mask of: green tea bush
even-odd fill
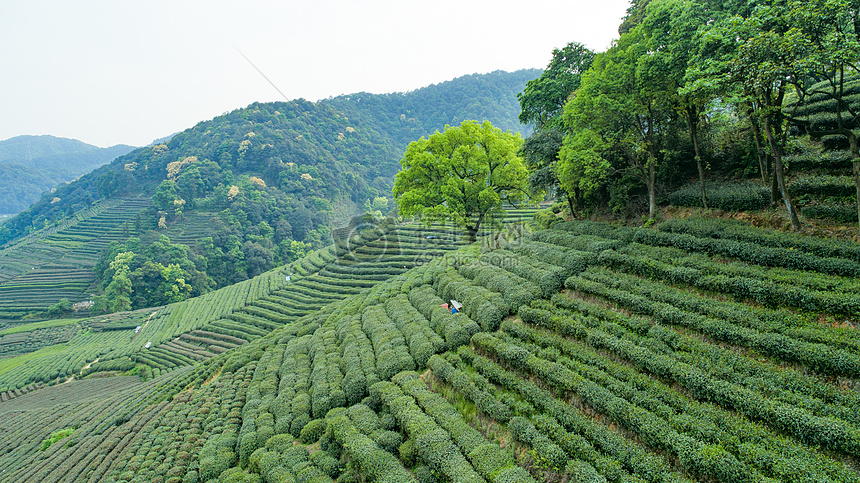
[[[484,330],[493,331],[497,329],[502,319],[509,314],[510,308],[501,295],[473,283],[461,275],[454,269],[450,269],[434,274],[434,290],[446,300],[454,299],[460,301],[463,305],[463,311]]]
[[[816,175],[812,176],[807,175],[792,179],[788,186],[792,196],[811,195],[825,197],[850,197],[856,195],[856,188],[853,178],[848,176]]]
[[[643,229],[636,232],[634,241],[647,245],[672,247],[691,252],[699,252],[730,257],[742,260],[749,263],[800,270],[807,270],[852,277],[860,276],[860,262],[840,258],[822,257],[793,250],[779,247],[769,247],[741,241],[698,237],[692,235],[657,231]]]
[[[566,453],[548,438],[536,429],[527,419],[518,416],[511,419],[508,423],[507,428],[515,439],[529,445],[533,448],[535,457],[539,466],[543,461],[550,468],[557,472],[565,468],[568,460]]]
[[[521,306],[527,304],[532,300],[541,297],[543,292],[536,284],[494,265],[474,259],[471,263],[463,264],[458,269],[461,275],[470,279],[488,289],[502,294],[507,305],[514,311]]]
[[[577,250],[550,243],[529,240],[525,240],[522,244],[510,247],[508,248],[513,252],[563,268],[565,276],[570,276],[580,272],[596,262],[597,258],[595,253]]]
[[[403,443],[403,439],[400,433],[393,431],[379,429],[369,434],[372,440],[381,448],[389,453],[396,454],[399,446]]]
[[[438,355],[433,355],[428,363],[428,367],[432,370],[434,375],[440,379],[450,384],[457,390],[470,400],[474,402],[478,408],[480,410],[492,418],[503,423],[510,419],[511,415],[511,411],[506,405],[499,401],[485,389],[478,388],[470,377],[463,372],[456,368],[447,361]]]
[[[498,481],[497,479],[503,472],[517,467],[511,454],[507,451],[500,448],[497,444],[491,443],[487,443],[476,448],[468,454],[468,457],[477,471],[489,481],[493,482]],[[527,482],[534,481],[532,477],[526,473],[526,477],[517,481]]]
[[[446,342],[431,328],[427,319],[411,305],[406,295],[402,294],[386,300],[384,304],[387,314],[403,334],[409,347],[410,352],[418,367],[423,367],[431,355],[444,350]]]
[[[603,222],[595,222],[583,220],[573,221],[560,223],[554,226],[553,229],[568,232],[577,235],[585,235],[596,236],[605,239],[619,240],[623,242],[629,242],[633,235],[639,229],[624,226],[614,225]]]
[[[559,290],[563,284],[565,272],[563,268],[542,262],[516,253],[510,250],[498,250],[481,256],[481,261],[497,266],[532,282],[541,288],[543,297],[548,297]]]
[[[609,249],[616,249],[620,247],[625,243],[620,240],[604,238],[594,235],[580,234],[576,234],[563,230],[545,230],[533,233],[529,235],[529,240],[540,242],[553,244],[582,251],[597,253]]]
[[[414,482],[418,481],[399,462],[392,454],[383,450],[368,436],[358,431],[344,412],[333,412],[328,415],[326,420],[336,441],[341,445],[352,462],[361,470],[361,474],[374,481],[392,481]]]
[[[449,349],[468,343],[470,337],[480,330],[479,326],[463,312],[453,314],[447,309],[440,306],[445,302],[438,297],[431,285],[421,285],[410,290],[408,297],[411,304],[428,320],[433,330],[444,337],[446,345]]]
[[[411,370],[415,368],[415,361],[409,353],[407,346],[402,334],[381,306],[373,306],[364,310],[361,317],[362,326],[373,344],[374,352],[376,356],[376,369],[379,380],[388,380],[396,373],[405,370]]]
[[[752,348],[760,352],[779,358],[804,364],[817,371],[827,374],[860,375],[860,356],[822,344],[810,343],[770,332],[763,333],[753,329],[739,326],[724,320],[711,318],[680,309],[668,304],[649,300],[644,297],[622,290],[617,290],[595,282],[584,282],[578,277],[573,277],[565,283],[569,288],[605,297],[636,312],[652,315],[659,323],[685,326],[702,332],[715,339]],[[706,277],[703,284],[709,288],[723,288],[727,285],[737,285],[738,281],[726,278]]]
[[[325,430],[326,424],[324,419],[314,419],[304,426],[300,433],[299,440],[305,444],[311,444],[317,442]]]
[[[763,209],[770,205],[771,197],[770,187],[751,181],[736,183],[729,183],[723,182],[717,185],[712,183],[706,190],[706,197],[709,208],[733,212],[740,211],[750,211]],[[702,207],[701,186],[697,183],[692,183],[682,187],[666,196],[664,202],[677,206]]]
[[[440,428],[435,421],[419,408],[412,397],[406,396],[400,388],[391,382],[383,381],[371,386],[371,392],[377,394],[385,405],[389,407],[396,418],[401,427],[405,428],[410,438],[414,440],[420,460],[425,462],[435,471],[453,482],[470,482],[478,483],[484,480],[477,473],[452,441],[447,432]]]
[[[856,223],[858,220],[857,204],[849,203],[816,203],[801,209],[803,215],[810,218],[820,218],[831,219],[843,223]]]
[[[810,253],[821,257],[845,258],[860,262],[860,247],[850,241],[822,238],[792,233],[782,233],[729,220],[695,218],[670,220],[662,223],[656,227],[662,231],[691,234],[696,236],[704,237],[730,239],[758,244],[765,246],[794,249]]]
[[[331,478],[336,478],[341,472],[343,468],[339,461],[326,452],[324,451],[318,451],[311,454],[310,458],[313,463],[328,476]]]
[[[349,418],[357,429],[364,434],[369,435],[381,428],[379,418],[375,412],[369,407],[363,404],[357,404],[348,408],[347,413]]]

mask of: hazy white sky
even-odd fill
[[[102,147],[121,143],[139,146],[252,102],[285,100],[241,55],[240,50],[288,97],[313,100],[361,91],[376,93],[407,91],[467,74],[547,66],[553,49],[575,40],[598,52],[606,49],[617,35],[617,27],[628,6],[628,0],[506,1],[439,0],[432,2],[384,0],[250,1],[2,0],[0,14],[0,140],[23,134],[45,134],[73,138]]]

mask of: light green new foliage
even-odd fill
[[[522,143],[520,135],[502,131],[486,121],[482,124],[472,121],[465,121],[459,126],[446,126],[443,132],[436,132],[428,138],[422,138],[409,144],[401,160],[402,170],[397,174],[393,193],[398,202],[401,216],[419,215],[427,220],[449,218],[466,230],[470,240],[474,239],[484,221],[490,221],[501,212],[502,202],[517,204],[527,199],[527,169],[517,153]]]
[[[565,137],[564,143],[559,153],[559,160],[557,166],[557,171],[560,184],[563,189],[569,193],[579,193],[577,198],[585,198],[605,184],[611,170],[610,162],[602,156],[602,151],[608,147],[597,133],[587,128]]]
[[[43,451],[47,449],[55,443],[71,435],[76,429],[72,427],[56,431],[43,441],[40,447],[40,451]]]

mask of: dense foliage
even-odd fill
[[[398,202],[400,214],[404,216],[418,215],[426,219],[444,220],[447,216],[458,225],[464,227],[470,240],[474,240],[483,223],[490,222],[501,213],[503,203],[515,205],[528,199],[525,182],[526,167],[517,154],[521,144],[521,136],[493,127],[488,120],[482,124],[472,121],[465,121],[458,126],[445,126],[444,130],[410,143],[401,160],[402,169],[396,177],[393,193]]]
[[[498,72],[482,75],[472,75],[405,93],[379,95],[363,93],[341,96],[314,103],[302,100],[264,104],[256,103],[204,122],[173,137],[168,142],[136,150],[60,189],[5,225],[2,241],[6,241],[43,226],[43,220],[54,221],[99,199],[143,193],[153,196],[162,182],[173,181],[176,187],[163,186],[168,193],[176,189],[178,198],[185,200],[184,212],[203,207],[222,211],[240,194],[250,199],[256,207],[247,213],[254,225],[265,219],[273,227],[275,220],[266,218],[265,207],[275,201],[285,204],[288,211],[326,211],[317,200],[351,199],[359,204],[389,192],[399,156],[408,142],[450,124],[469,119],[490,119],[503,129],[518,130],[516,93],[539,71],[523,70],[514,73]],[[310,231],[326,224],[320,221],[298,229],[301,241]],[[254,191],[236,184],[243,176],[254,177]],[[168,195],[164,208],[173,216],[175,210]],[[232,185],[240,188],[239,194],[230,195]]]
[[[860,418],[856,411],[860,340],[853,328],[824,322],[858,317],[857,249],[853,245],[766,230],[738,223],[689,219],[642,229],[589,222],[568,222],[526,235],[517,229],[480,246],[466,246],[451,228],[389,223],[362,226],[357,234],[296,261],[290,282],[283,269],[165,308],[100,323],[100,332],[78,334],[58,352],[16,356],[33,362],[12,369],[0,364],[0,412],[10,429],[0,432],[0,465],[11,480],[32,474],[45,481],[287,481],[439,481],[487,483],[547,481],[715,481],[856,482]],[[39,332],[77,325],[59,322],[8,329],[4,334],[50,337]],[[454,297],[464,305],[457,314],[441,305]],[[81,379],[51,387],[56,373]],[[140,379],[104,376],[119,373],[139,374]]]
[[[212,482],[329,482],[501,483],[549,481],[680,483],[860,482],[860,392],[860,251],[856,243],[769,230],[739,222],[692,217],[637,227],[562,218],[562,202],[547,210],[508,210],[497,232],[459,233],[468,203],[446,195],[476,192],[493,207],[500,193],[484,192],[494,171],[478,163],[501,153],[509,160],[516,141],[474,142],[466,134],[500,137],[492,125],[467,122],[409,145],[394,189],[408,213],[406,182],[423,181],[421,197],[455,212],[444,226],[368,217],[333,231],[334,244],[299,256],[291,251],[291,263],[222,289],[163,307],[88,319],[23,325],[0,331],[0,344],[12,356],[0,361],[0,473],[9,480],[207,483]],[[849,6],[839,0],[809,3],[823,12],[791,1],[757,5],[669,0],[635,1],[610,52],[598,54],[560,114],[558,133],[539,128],[529,155],[543,156],[544,188],[558,184],[578,210],[610,202],[621,212],[639,195],[652,210],[664,186],[699,177],[696,183],[668,198],[737,210],[764,204],[767,192],[750,179],[715,197],[705,183],[701,161],[719,150],[755,160],[756,151],[728,148],[767,139],[769,161],[758,166],[791,211],[787,185],[806,196],[818,192],[844,198],[849,182],[825,172],[834,166],[803,153],[785,160],[786,171],[801,164],[823,171],[790,180],[772,178],[790,131],[784,105],[767,104],[789,75],[752,80],[776,63],[738,65],[738,59],[754,59],[783,34],[794,40],[803,29],[783,29],[785,21]],[[207,162],[182,158],[167,164],[168,176],[154,184],[152,202],[168,236],[117,239],[96,266],[116,304],[133,304],[136,279],[143,294],[183,294],[217,257],[198,257],[180,241],[192,235],[175,227],[204,213],[205,223],[247,225],[254,204],[277,194],[264,172],[248,172],[233,177],[223,206],[214,206],[228,169],[218,165],[216,188],[203,197],[188,197],[186,173]],[[691,25],[712,14],[702,25],[711,41],[726,41],[725,56],[745,93],[728,93],[716,78],[721,63],[704,61],[706,83],[689,84],[677,66],[699,62]],[[278,227],[263,218],[255,232],[232,240],[269,247],[265,239]],[[740,112],[753,129],[746,141],[714,141],[739,126]],[[83,226],[56,241],[67,245],[91,235]],[[309,196],[336,188],[298,182]],[[21,339],[45,345],[34,353],[21,352]],[[389,205],[377,194],[364,205],[381,211]],[[525,169],[506,173],[525,187]],[[532,214],[543,230],[518,223]],[[252,269],[251,256],[228,270]],[[242,140],[252,154],[256,135]],[[476,173],[475,179],[456,176],[456,171]],[[712,112],[700,131],[701,112]]]
[[[553,61],[541,77],[530,82],[520,97],[523,118],[534,125],[537,131],[525,142],[524,155],[531,161],[533,186],[554,190],[569,199],[572,215],[579,210],[613,212],[629,218],[642,213],[655,220],[659,194],[697,179],[697,186],[690,184],[670,202],[733,210],[741,208],[730,202],[731,194],[710,195],[708,191],[722,191],[725,183],[736,185],[737,178],[760,177],[763,188],[771,190],[770,205],[782,204],[794,231],[800,229],[799,203],[808,215],[854,219],[842,209],[848,201],[857,204],[860,191],[860,144],[857,140],[856,78],[860,73],[860,33],[857,29],[858,3],[846,0],[751,2],[713,2],[705,0],[653,0],[633,3],[615,41],[609,49],[567,70],[553,68],[562,59],[577,58],[556,49]],[[790,171],[801,167],[790,162],[791,157],[826,157],[821,150],[848,147],[840,166],[819,163],[824,175],[847,174],[842,165],[852,166],[854,191],[835,197],[824,192],[804,193],[794,190]],[[539,93],[553,92],[553,99],[565,99],[560,122],[554,105],[536,103]],[[569,86],[563,94],[554,93],[562,86]]]

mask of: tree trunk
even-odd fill
[[[764,150],[763,141],[761,135],[761,130],[759,124],[753,116],[752,110],[750,108],[749,118],[753,133],[753,137],[755,142],[760,170],[760,174],[762,178],[763,183],[767,183],[768,179],[768,160],[767,155]]]
[[[470,227],[470,226],[466,225],[467,235],[467,239],[469,243],[473,243],[476,241],[477,233],[479,232],[481,224],[486,213],[480,213],[477,218],[474,225]]]
[[[474,227],[466,227],[467,233],[467,241],[470,243],[474,243],[476,240],[476,235],[478,231],[478,229],[477,225]]]
[[[573,197],[569,194],[566,195],[571,215],[571,219],[576,219],[574,208]]]
[[[770,117],[765,117],[765,132],[768,140],[771,147],[774,161],[774,171],[776,182],[789,215],[792,228],[793,231],[799,231],[801,227],[794,205],[786,188],[783,173],[783,168],[781,158],[781,149],[774,135]]]
[[[649,219],[654,220],[656,215],[656,191],[655,187],[656,181],[656,160],[652,158],[649,163],[648,170],[648,180],[647,185],[649,200]]]
[[[853,173],[855,184],[857,200],[858,227],[860,227],[860,143],[853,131],[847,135],[849,141],[850,151],[852,157]]]
[[[858,227],[860,227],[860,158],[855,156],[853,163],[853,173],[855,182],[857,201]]]
[[[781,198],[779,187],[775,170],[770,170],[771,188],[771,206],[776,206]],[[767,154],[765,159],[768,166],[771,166],[771,157]]]
[[[698,117],[695,107],[689,107],[687,110],[687,119],[691,140],[693,144],[699,177],[701,194],[703,207],[708,210],[704,172],[697,133]]]

